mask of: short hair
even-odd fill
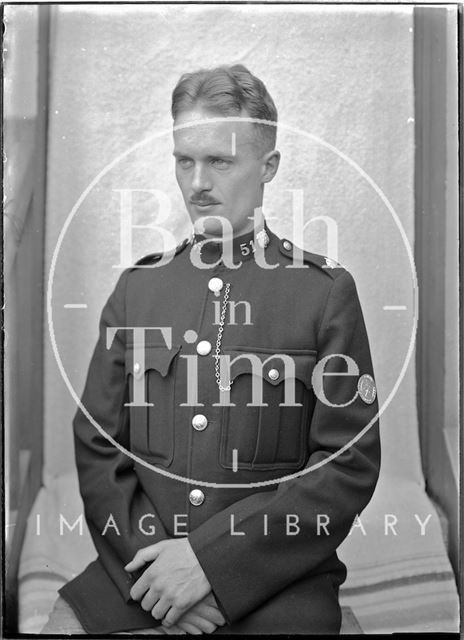
[[[277,110],[273,100],[263,82],[255,76],[242,64],[224,65],[211,69],[201,69],[195,72],[183,74],[173,91],[171,111],[174,121],[180,112],[198,105],[223,116],[235,116],[245,110],[251,118],[275,122],[275,125],[268,124],[253,123],[257,133],[260,155],[275,148],[277,128]]]

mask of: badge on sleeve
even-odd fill
[[[374,380],[371,375],[365,374],[359,378],[358,383],[358,392],[362,400],[367,404],[371,404],[376,400],[377,392]]]

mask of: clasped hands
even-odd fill
[[[142,568],[145,564],[150,563],[144,572],[131,588],[130,594],[133,599],[140,602],[142,608],[146,611],[150,611],[155,619],[162,621],[163,628],[168,634],[179,633],[211,633],[226,622],[219,610],[210,585],[192,549],[187,537],[184,538],[164,540],[139,550],[131,561],[124,567],[126,571],[132,572]]]

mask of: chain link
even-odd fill
[[[225,317],[227,309],[228,299],[229,301],[230,284],[227,282],[225,289],[223,302],[221,312],[220,321],[216,343],[216,347],[214,356],[215,360],[215,375],[217,384],[221,392],[228,391],[230,390],[233,383],[234,382],[229,380],[228,386],[224,387],[221,382],[220,369],[220,356],[223,332],[224,330]]]

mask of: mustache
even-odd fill
[[[215,200],[206,196],[195,196],[195,195],[190,198],[190,201],[192,204],[199,205],[203,206],[213,204],[220,204]]]

